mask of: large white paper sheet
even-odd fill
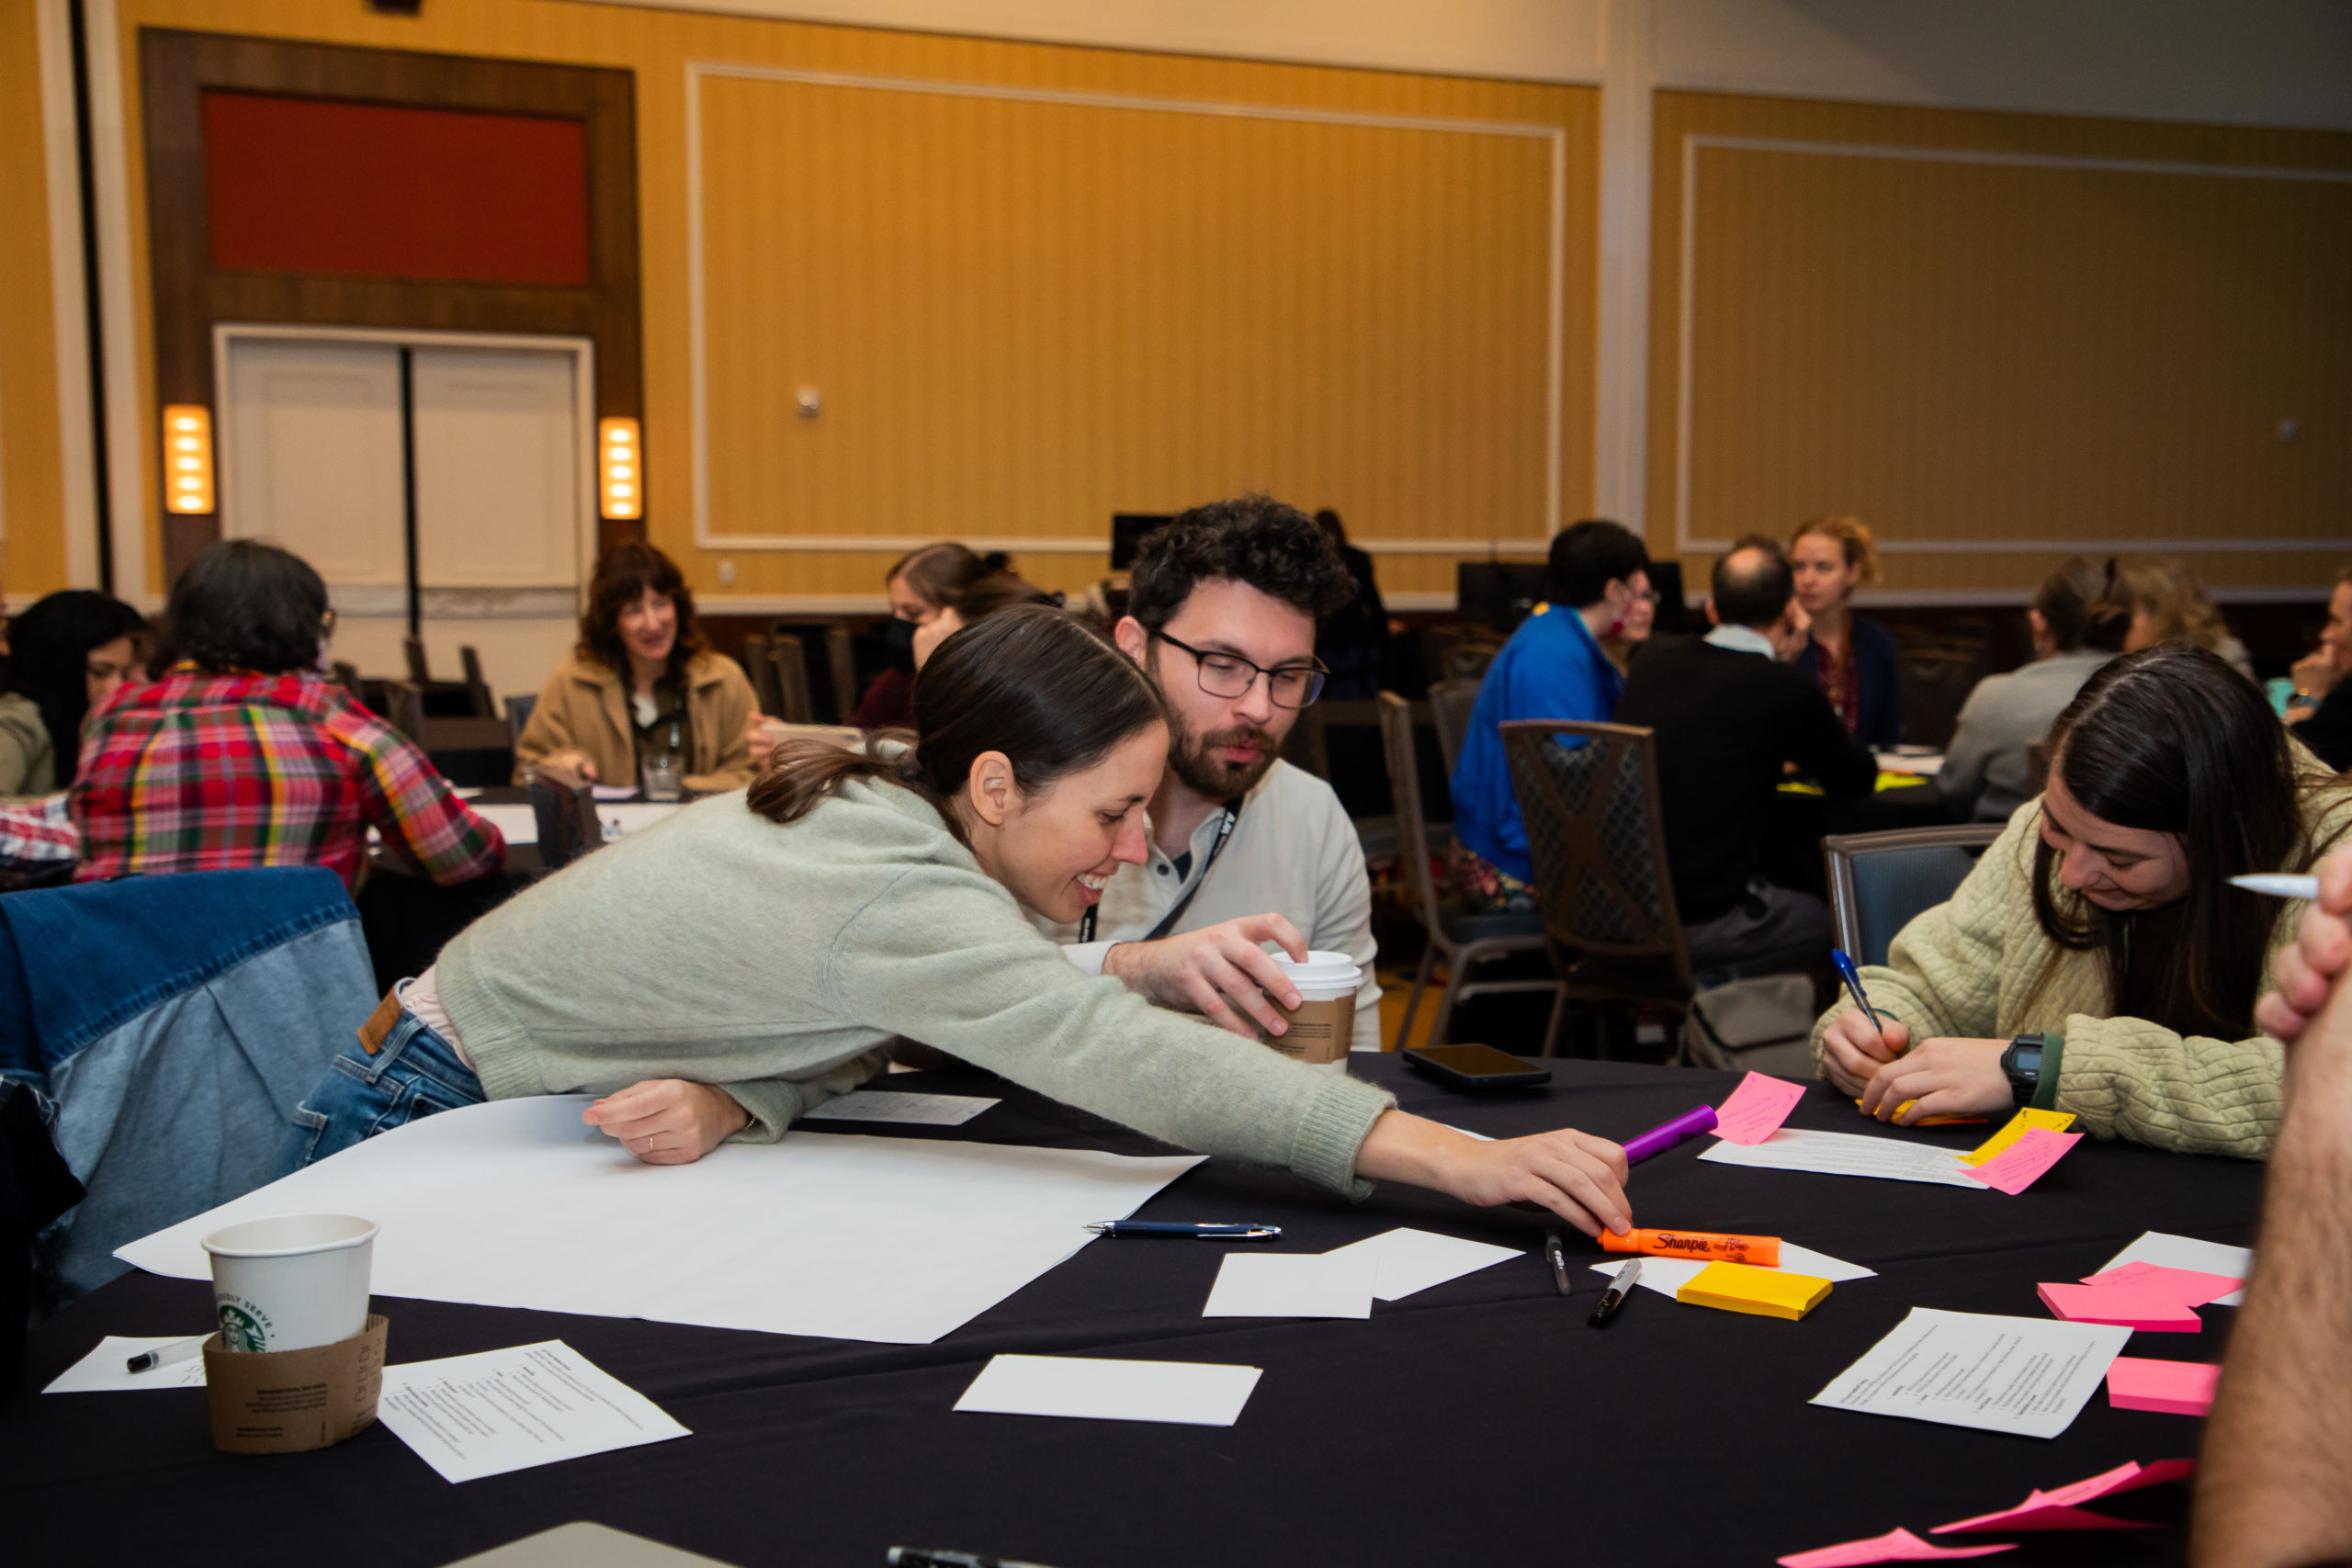
[[[1288,1255],[1227,1253],[1202,1315],[1205,1317],[1279,1317],[1368,1318],[1379,1269],[1374,1255],[1344,1248],[1325,1254]]]
[[[1893,1138],[1783,1128],[1763,1144],[1744,1146],[1719,1140],[1700,1155],[1700,1160],[1754,1168],[1940,1184],[1984,1193],[1993,1190],[1963,1174],[1963,1168],[1950,1151],[1929,1145],[1907,1143]]]
[[[656,1404],[580,1356],[560,1339],[507,1349],[384,1367],[377,1418],[448,1481],[455,1483],[691,1435]]]
[[[187,1335],[154,1337],[105,1336],[95,1349],[63,1371],[41,1391],[46,1393],[152,1390],[161,1388],[203,1388],[207,1382],[205,1364],[201,1352],[136,1374],[126,1371],[129,1358],[160,1347],[179,1344]]]
[[[1825,1279],[1837,1282],[1875,1277],[1877,1271],[1782,1241],[1776,1270]],[[1680,1288],[1707,1266],[1708,1260],[1689,1258],[1642,1257],[1643,1269],[1636,1281],[1640,1286],[1675,1299]],[[1608,1262],[1592,1265],[1594,1271],[1613,1277],[1629,1258],[1620,1256]]]
[[[1901,1324],[1812,1400],[1815,1404],[2046,1438],[2064,1432],[2133,1332],[2127,1327],[1914,1308]]]
[[[243,1198],[120,1248],[116,1255],[147,1271],[195,1280],[210,1277],[199,1237],[242,1219],[324,1211],[378,1220],[372,1285],[377,1293],[891,1343],[932,1343],[1030,1282],[1092,1240],[1087,1223],[1126,1217],[1202,1156],[1131,1157],[1095,1152],[794,1131],[775,1145],[729,1145],[690,1166],[645,1166],[579,1118],[590,1097],[564,1096],[500,1101],[438,1113],[364,1143]]]
[[[958,1411],[1153,1421],[1221,1427],[1232,1427],[1261,1375],[1260,1368],[1236,1365],[1001,1354],[993,1357],[953,1407]]]
[[[802,1114],[800,1121],[837,1120],[936,1125],[960,1125],[1001,1102],[999,1099],[883,1090],[859,1089],[826,1101]]]
[[[2100,1273],[2136,1260],[2161,1267],[2180,1269],[2242,1279],[2251,1275],[2255,1255],[2252,1249],[2164,1233],[2146,1232],[2101,1267]],[[2213,1304],[2238,1306],[2245,1301],[2242,1289],[2215,1299]]]
[[[1376,1267],[1374,1294],[1380,1300],[1392,1302],[1498,1263],[1534,1256],[1526,1252],[1412,1228],[1402,1227],[1329,1251],[1326,1258],[1362,1254],[1373,1258]]]
[[[495,826],[508,845],[534,845],[537,840],[537,821],[533,807],[526,804],[489,804],[474,803],[471,807],[475,814]]]

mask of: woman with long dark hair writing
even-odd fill
[[[2272,952],[2291,940],[2303,906],[2235,889],[2228,878],[2251,872],[2304,872],[2352,826],[2352,793],[2290,739],[2256,688],[2209,651],[2174,644],[2120,658],[2091,677],[2049,731],[2050,775],[2045,794],[2019,809],[1950,902],[1920,915],[1894,939],[1886,965],[1860,971],[1883,1031],[1847,1001],[1823,1017],[1814,1034],[1821,1071],[1883,1121],[1946,1113],[2000,1113],[2029,1104],[2076,1113],[2084,1130],[2185,1151],[2266,1156],[2279,1122],[2280,1045],[2259,1032],[2254,1015]]]
[[[1114,647],[1057,610],[1023,605],[954,635],[927,660],[912,692],[918,743],[851,752],[816,742],[786,741],[749,791],[714,797],[586,858],[489,914],[451,942],[427,974],[398,988],[298,1112],[292,1159],[316,1159],[417,1114],[488,1100],[582,1091],[603,1096],[583,1115],[650,1164],[698,1160],[729,1138],[773,1142],[806,1110],[875,1076],[892,1036],[915,1038],[1060,1100],[1193,1149],[1283,1169],[1349,1194],[1368,1179],[1408,1180],[1478,1204],[1536,1201],[1589,1234],[1630,1224],[1617,1145],[1568,1130],[1488,1144],[1396,1110],[1386,1092],[1349,1077],[1326,1075],[1079,970],[1026,918],[1076,920],[1119,864],[1144,857],[1144,811],[1163,770],[1168,729],[1153,683]]]

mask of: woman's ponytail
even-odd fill
[[[748,789],[747,803],[752,810],[779,824],[789,824],[807,815],[847,779],[884,780],[913,790],[944,810],[937,791],[924,779],[910,736],[901,731],[882,731],[869,737],[859,750],[849,750],[821,739],[797,739],[779,741],[766,766]],[[886,741],[898,749],[885,753]]]

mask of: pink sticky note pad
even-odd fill
[[[1746,1145],[1761,1145],[1777,1132],[1805,1092],[1804,1085],[1750,1071],[1716,1111],[1715,1134],[1726,1141]]]
[[[2182,1304],[2165,1290],[2144,1286],[2102,1286],[2046,1282],[2037,1286],[2039,1297],[2053,1314],[2067,1321],[2120,1325],[2154,1332],[2199,1332],[2203,1323],[2193,1310]]]
[[[2014,1550],[2016,1543],[1998,1543],[1963,1547],[1941,1547],[1925,1540],[1906,1529],[1898,1529],[1884,1535],[1783,1556],[1776,1560],[1781,1568],[1839,1568],[1888,1562],[1977,1557]]]
[[[2218,1365],[2134,1358],[2118,1358],[2111,1365],[2106,1381],[2112,1407],[2201,1416],[2209,1414],[2214,1398],[2221,1369]]]
[[[2082,1283],[2092,1286],[2132,1286],[2161,1290],[2190,1307],[2204,1305],[2243,1287],[2245,1281],[2242,1279],[2136,1261],[2083,1279]]]
[[[2107,1472],[2049,1492],[2034,1491],[2026,1501],[2015,1507],[1934,1528],[1933,1533],[2007,1532],[2155,1528],[2146,1522],[2120,1520],[2084,1510],[2076,1505],[2147,1486],[2185,1478],[2195,1471],[2195,1461],[2175,1460],[2144,1466],[2129,1461]]]
[[[2062,1157],[2084,1134],[2056,1132],[2037,1126],[2027,1131],[2005,1151],[1980,1167],[1961,1166],[1962,1173],[2012,1196],[2022,1192]]]

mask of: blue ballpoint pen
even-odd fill
[[[1853,998],[1869,1018],[1874,1030],[1883,1032],[1883,1027],[1871,1007],[1863,989],[1855,965],[1847,953],[1833,948],[1832,956],[1834,964]]]
[[[1221,1223],[1148,1222],[1127,1220],[1090,1224],[1086,1228],[1109,1236],[1163,1236],[1231,1240],[1278,1239],[1282,1234],[1279,1227],[1262,1224]]]

